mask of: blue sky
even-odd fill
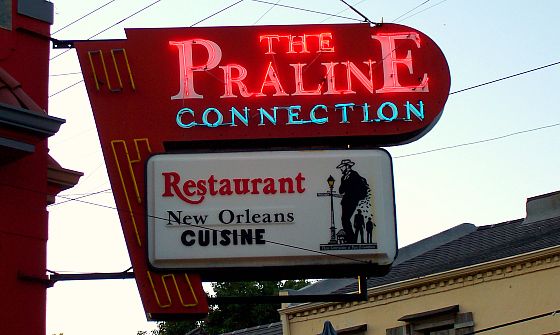
[[[464,222],[485,225],[525,217],[525,198],[559,190],[560,146],[560,117],[557,108],[560,69],[558,65],[450,96],[440,121],[426,136],[411,144],[387,148],[393,157],[399,242],[402,246]],[[560,61],[560,52],[557,40],[559,2],[551,0],[523,1],[404,0],[400,1],[373,0],[359,1],[348,1],[372,21],[395,22],[413,27],[430,36],[441,48],[447,59],[451,71],[452,92]],[[270,4],[247,0],[239,2],[231,0],[186,1],[162,0],[145,10],[98,35],[95,39],[124,38],[124,28],[189,26],[232,4],[236,5],[202,22],[198,26],[281,24],[346,23],[357,21],[287,8],[279,5],[293,6],[360,19],[341,2],[333,0],[281,0],[270,0]],[[75,51],[71,50],[51,60],[49,114],[68,120],[61,131],[50,140],[51,153],[64,167],[84,172],[84,177],[78,186],[66,192],[69,196],[106,190],[110,188],[85,87],[82,83],[57,93],[82,79]],[[62,272],[122,271],[130,266],[116,211],[85,203],[69,202],[50,207],[48,269]],[[134,281],[60,282],[48,291],[48,334],[131,334],[156,326],[146,322]],[[87,39],[135,12],[155,2],[142,0],[84,1],[56,0],[53,32],[106,3],[110,3],[95,13],[53,35],[59,39]],[[115,206],[110,191],[85,198],[92,203]],[[56,56],[63,51],[53,50],[50,56]]]

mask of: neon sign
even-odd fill
[[[250,140],[281,141],[287,138],[303,145],[315,138],[325,138],[324,145],[344,142],[392,145],[413,141],[431,129],[440,117],[449,93],[450,79],[447,63],[441,51],[429,37],[413,28],[390,23],[372,27],[366,24],[344,24],[340,25],[322,25],[143,29],[127,29],[127,40],[101,43],[94,49],[82,52],[84,60],[93,67],[84,74],[92,85],[87,88],[95,94],[91,105],[106,109],[135,111],[128,114],[115,113],[111,119],[122,117],[128,128],[136,122],[135,129],[143,129],[143,135],[168,142]],[[98,92],[120,93],[109,99],[101,98]],[[112,61],[103,55],[111,55]]]
[[[154,319],[184,314],[205,314],[209,310],[198,272],[153,272],[145,249],[153,232],[168,237],[175,247],[201,251],[207,246],[238,250],[263,248],[263,253],[275,251],[268,238],[286,229],[292,229],[303,222],[316,220],[317,211],[311,210],[312,220],[300,211],[302,197],[327,211],[333,209],[323,197],[334,196],[333,189],[325,193],[326,177],[339,173],[336,166],[350,158],[360,167],[376,165],[361,156],[337,157],[327,165],[319,159],[311,168],[293,166],[309,155],[295,156],[262,171],[283,166],[276,174],[246,174],[247,165],[235,171],[228,169],[230,161],[210,165],[223,171],[210,172],[205,164],[195,176],[181,164],[146,174],[146,163],[149,157],[177,148],[215,149],[230,146],[245,148],[247,143],[254,147],[345,147],[349,144],[370,145],[393,145],[414,141],[428,132],[441,116],[450,88],[449,69],[443,53],[429,37],[413,28],[394,24],[371,26],[367,24],[313,25],[140,29],[126,29],[126,39],[75,42],[113,190],[136,279],[146,312]],[[324,252],[346,252],[351,241],[349,228],[345,240],[334,233],[334,225],[348,226],[348,220],[327,215],[324,236],[307,249],[318,248]],[[169,205],[148,217],[142,217],[150,203],[146,189],[150,177],[163,185],[157,193],[158,201]],[[389,264],[393,251],[380,252],[385,243],[362,243],[354,252],[374,252],[376,260]],[[176,264],[175,255],[169,254],[165,242],[154,247],[154,266]],[[305,245],[318,230],[310,227],[307,233],[294,232],[292,236],[303,239],[290,244]],[[387,159],[382,158],[385,167],[371,170],[371,185],[384,182],[375,173],[391,170]],[[332,256],[315,267],[301,264],[298,271],[327,270],[321,265],[333,262]],[[194,230],[193,225],[213,225],[221,232]],[[219,267],[223,254],[203,263]],[[259,164],[267,164],[262,152],[254,152]],[[258,224],[264,227],[235,228],[235,224]],[[262,202],[262,206],[242,207],[256,199]],[[184,207],[210,206],[195,213]],[[269,258],[274,262],[282,250],[276,250]],[[220,276],[220,271],[209,269],[208,274]],[[287,201],[285,208],[278,207],[278,201]],[[200,252],[200,260],[208,257],[207,252]],[[373,199],[384,198],[388,190]],[[235,202],[247,195],[248,201]],[[221,201],[219,208],[211,205]],[[275,151],[271,158],[281,155]],[[395,233],[387,230],[388,237]]]
[[[319,136],[334,137],[369,137],[377,143],[392,144],[383,142],[385,137],[404,142],[418,138],[431,128],[441,114],[450,86],[449,73],[445,59],[435,44],[425,35],[411,28],[388,24],[375,27],[364,25],[353,25],[278,27],[258,27],[262,32],[245,27],[231,28],[226,35],[216,33],[219,28],[201,28],[185,35],[192,38],[171,38],[164,42],[169,46],[167,57],[170,61],[166,85],[170,87],[167,98],[171,107],[175,105],[174,117],[169,117],[175,124],[173,132],[191,138],[212,139],[216,131],[223,139],[252,138],[263,138],[272,131],[275,138],[282,138],[287,131],[291,137],[305,138],[317,131]]]

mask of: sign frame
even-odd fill
[[[352,152],[356,153],[369,151],[380,153],[388,158],[390,177],[388,181],[383,181],[390,185],[392,195],[390,201],[392,209],[391,214],[393,222],[392,233],[394,237],[394,257],[388,264],[379,264],[375,262],[362,260],[353,260],[352,256],[338,255],[328,251],[317,253],[334,257],[346,258],[350,262],[337,264],[314,264],[294,265],[290,264],[266,266],[250,266],[206,267],[187,267],[179,266],[173,267],[159,266],[151,262],[150,237],[150,217],[148,204],[145,209],[147,242],[145,250],[149,268],[155,272],[182,272],[197,273],[203,281],[230,281],[253,280],[275,280],[321,278],[344,278],[360,276],[368,277],[385,275],[389,270],[398,253],[398,245],[393,165],[390,153],[386,149],[375,147],[354,149],[342,149],[338,148],[332,149],[303,149],[289,150],[285,149],[267,150],[246,150],[212,151],[208,150],[192,151],[186,151],[174,153],[161,153],[152,155],[145,161],[145,198],[150,199],[148,187],[149,183],[148,178],[149,165],[153,157],[169,157],[173,155],[185,155],[210,154],[261,153],[269,154],[290,152],[309,153],[327,152],[344,156],[344,152]],[[165,219],[156,215],[155,220]]]

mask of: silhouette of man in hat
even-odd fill
[[[339,192],[342,196],[341,205],[342,211],[341,216],[342,226],[345,232],[345,239],[346,243],[356,243],[356,239],[357,235],[353,232],[351,219],[360,201],[367,197],[369,186],[366,179],[361,176],[351,168],[356,164],[349,159],[343,159],[336,169],[341,169],[342,176],[339,188]]]

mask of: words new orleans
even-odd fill
[[[412,50],[422,48],[420,36],[415,32],[379,34],[371,35],[371,40],[363,43],[376,43],[382,56],[377,62],[370,59],[351,60],[347,59],[324,62],[316,61],[320,55],[338,56],[334,41],[337,36],[332,33],[324,32],[313,34],[289,35],[273,34],[261,35],[253,42],[258,43],[263,54],[271,57],[267,64],[253,64],[249,66],[223,61],[224,52],[218,43],[208,39],[191,39],[183,41],[169,41],[170,45],[177,48],[179,67],[179,89],[177,94],[171,96],[171,100],[191,100],[204,99],[206,86],[196,84],[195,73],[216,70],[212,75],[223,84],[218,99],[220,106],[211,105],[192,107],[187,104],[176,113],[175,121],[178,126],[185,129],[200,126],[213,128],[220,126],[265,126],[309,124],[322,125],[331,122],[345,123],[356,122],[376,124],[383,122],[424,120],[424,103],[421,99],[398,103],[381,97],[393,97],[397,94],[408,93],[429,93],[429,77],[427,73],[414,73]],[[303,106],[297,103],[287,105],[274,104],[275,99],[285,97],[297,97],[316,97],[314,104]],[[415,85],[402,85],[397,68],[406,69],[409,75],[418,78]],[[294,61],[280,71],[275,54],[289,54]],[[353,100],[357,89],[368,91],[371,100]],[[397,54],[397,42],[411,40],[403,57],[401,49]],[[317,53],[315,60],[307,63],[298,62],[298,56],[304,56]],[[317,83],[315,72],[311,79],[308,69],[312,66],[321,73],[321,82]],[[322,103],[320,97],[341,97],[337,103]],[[226,101],[233,101],[228,106]],[[351,119],[351,114],[358,114]]]
[[[266,229],[261,225],[272,224],[289,224],[295,222],[295,214],[289,209],[260,210],[250,209],[221,209],[209,209],[205,212],[181,210],[166,210],[166,227],[195,226],[199,228],[183,230],[180,236],[180,242],[185,246],[218,246],[241,245],[256,245],[265,244]],[[203,179],[194,179],[182,178],[177,171],[165,171],[161,173],[163,180],[163,191],[161,196],[165,198],[172,198],[176,197],[188,205],[199,205],[208,197],[251,196],[267,196],[301,194],[305,192],[305,176],[300,172],[292,177],[227,178],[219,178],[213,175]],[[242,224],[259,224],[259,228],[239,228],[217,229],[216,226],[221,224],[227,225]]]

